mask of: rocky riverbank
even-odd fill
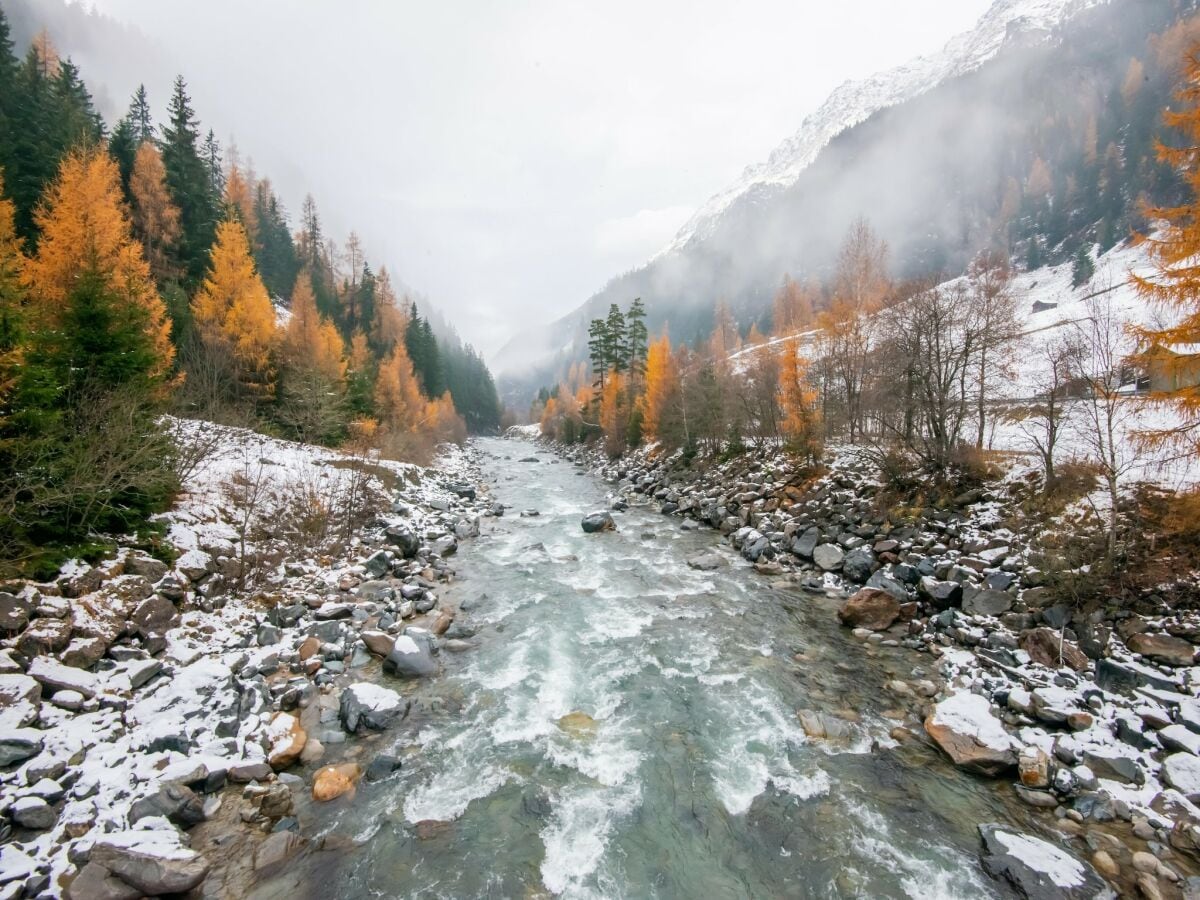
[[[1148,597],[1139,614],[1117,602],[1084,612],[1054,598],[1047,573],[1036,566],[1032,540],[1005,527],[1015,502],[1004,484],[966,493],[944,508],[898,511],[882,507],[873,468],[850,452],[834,456],[825,475],[813,479],[782,454],[749,454],[707,468],[678,466],[678,459],[635,452],[615,462],[574,447],[558,451],[613,483],[612,511],[648,503],[687,526],[719,529],[736,551],[773,582],[799,591],[844,598],[837,616],[870,653],[877,644],[935,656],[943,682],[895,680],[885,687],[920,709],[922,728],[896,727],[895,740],[928,740],[958,766],[1003,785],[1042,817],[1043,835],[1015,834],[980,822],[982,858],[989,872],[1026,896],[1095,896],[1110,884],[1123,894],[1151,897],[1200,897],[1200,670],[1195,664],[1200,617]],[[828,737],[822,718],[798,709],[799,721],[814,740]],[[703,554],[688,561],[695,568],[722,566],[721,554]]]
[[[222,869],[221,890],[239,895],[256,875],[270,875],[306,844],[293,812],[302,795],[323,803],[352,791],[360,778],[383,779],[401,764],[393,757],[364,758],[357,739],[402,720],[409,708],[405,686],[439,671],[438,654],[468,649],[470,632],[438,595],[454,574],[450,562],[460,542],[478,534],[480,517],[503,514],[486,496],[472,451],[451,449],[430,469],[340,454],[201,423],[180,422],[192,447],[205,446],[178,503],[162,522],[174,552],[163,560],[126,546],[97,565],[71,562],[52,581],[6,583],[0,591],[0,869],[0,897],[120,898],[203,891],[206,878]],[[360,677],[373,661],[382,661],[383,679]],[[321,765],[308,782],[288,769]],[[329,519],[353,513],[342,534]]]

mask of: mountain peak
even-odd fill
[[[774,149],[766,161],[747,167],[736,181],[712,197],[691,217],[658,256],[682,249],[692,241],[711,235],[722,213],[741,197],[755,190],[780,191],[791,185],[834,137],[880,110],[907,101],[950,79],[978,68],[1012,40],[1047,34],[1078,12],[1106,0],[995,0],[971,30],[952,37],[938,54],[923,56],[860,80],[850,80],[837,87],[816,111],[805,118],[799,129]]]

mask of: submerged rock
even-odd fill
[[[574,711],[559,718],[557,724],[560,729],[570,735],[577,738],[593,736],[598,728],[596,721],[589,715],[581,711]]]

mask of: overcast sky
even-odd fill
[[[198,115],[273,179],[293,214],[307,191],[313,193],[329,229],[340,237],[352,226],[361,234],[374,267],[385,264],[444,311],[464,337],[490,354],[521,326],[569,312],[616,274],[642,263],[664,245],[693,210],[792,132],[837,84],[939,49],[950,36],[973,25],[988,0],[856,0],[815,3],[798,0],[556,0],[452,2],[448,0],[206,0],[202,3],[161,0],[90,0],[95,9],[142,29],[188,79]],[[167,98],[169,71],[144,75],[158,112]],[[131,86],[110,84],[112,95],[125,96]]]

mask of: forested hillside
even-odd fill
[[[177,78],[162,121],[156,120],[145,89],[137,90],[126,114],[110,126],[101,120],[79,68],[58,53],[49,34],[41,32],[19,56],[0,8],[0,532],[0,558],[18,561],[46,544],[83,541],[96,532],[135,528],[174,491],[178,461],[160,418],[167,412],[247,426],[297,440],[334,446],[349,443],[399,459],[427,459],[435,445],[499,427],[500,409],[490,372],[476,352],[453,337],[439,341],[414,302],[397,292],[386,266],[373,267],[354,232],[340,246],[324,232],[314,199],[306,197],[294,224],[270,182],[200,124],[183,78]]]

